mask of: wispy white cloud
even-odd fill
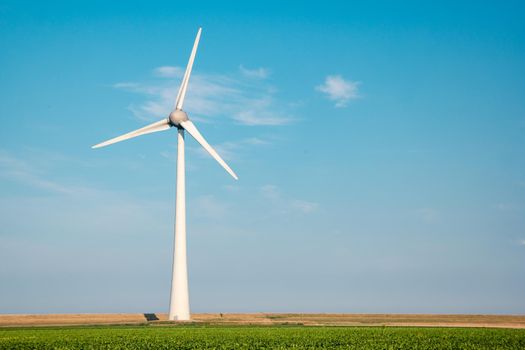
[[[269,70],[265,68],[260,67],[255,69],[250,69],[246,68],[241,65],[239,69],[242,75],[248,78],[257,79],[266,79],[269,75]]]
[[[330,75],[325,78],[324,83],[316,87],[316,90],[321,92],[325,94],[329,99],[335,102],[335,107],[339,108],[346,107],[349,101],[355,99],[359,98],[358,91],[358,87],[360,82],[345,80],[342,76],[338,75]]]
[[[522,245],[525,246],[525,239],[523,239],[518,242],[521,246]]]
[[[266,126],[277,125],[282,125],[290,123],[294,119],[287,117],[281,117],[276,115],[272,112],[269,113],[261,109],[257,110],[256,109],[252,110],[241,111],[232,118],[241,124],[252,126],[261,126],[268,125]]]
[[[269,141],[256,137],[250,137],[252,138],[247,138],[243,140],[243,143],[250,145],[266,145],[270,143]]]
[[[138,89],[140,88],[139,84],[131,82],[121,82],[113,84],[113,87],[119,89],[125,89],[133,91],[133,90]]]
[[[183,76],[184,72],[182,68],[181,67],[173,66],[162,66],[154,69],[154,73],[156,76],[170,78],[178,78]]]
[[[65,194],[90,193],[92,190],[82,187],[65,184],[58,181],[54,181],[45,177],[40,170],[31,165],[27,161],[20,159],[9,153],[3,150],[0,150],[0,177],[21,183],[25,185],[59,194]]]
[[[279,188],[274,185],[268,184],[260,187],[260,192],[262,197],[272,202],[273,206],[277,208],[282,212],[286,212],[291,210],[302,214],[306,214],[311,213],[318,210],[319,204],[315,202],[308,201],[300,199],[290,198],[287,196],[283,195]]]
[[[318,208],[318,203],[295,199],[291,201],[291,205],[295,208],[304,213],[310,213],[316,211]]]
[[[239,72],[230,75],[193,73],[186,98],[185,106],[192,118],[201,122],[211,122],[216,118],[227,118],[241,125],[256,126],[272,126],[288,124],[296,119],[290,115],[290,107],[276,100],[276,90],[265,79],[268,75],[268,71],[262,67],[252,71],[243,67]],[[139,94],[146,98],[142,102],[131,104],[128,108],[137,118],[147,121],[151,121],[167,116],[173,107],[183,72],[182,67],[172,66],[163,66],[154,69],[154,76],[162,78],[149,82],[120,82],[113,85],[113,87]]]

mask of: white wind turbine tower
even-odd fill
[[[175,231],[174,250],[169,320],[190,320],[187,268],[186,239],[185,181],[184,133],[186,131],[237,181],[237,176],[233,171],[203,137],[194,124],[190,121],[186,112],[182,109],[201,33],[201,28],[199,28],[184,76],[175,103],[175,107],[168,117],[139,129],[98,144],[91,148],[98,148],[142,135],[165,130],[176,127],[178,131],[177,167],[176,184],[176,198]]]

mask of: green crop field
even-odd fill
[[[373,327],[311,327],[289,326],[278,327],[222,326],[99,326],[91,327],[9,328],[0,329],[0,349],[492,349],[525,349],[525,330],[521,329],[446,328]]]

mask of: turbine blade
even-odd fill
[[[195,57],[201,34],[202,28],[199,28],[193,47],[183,79],[178,94],[176,101],[176,109],[182,109],[187,89],[188,84],[192,69],[193,64]]]
[[[219,163],[234,179],[238,180],[238,176],[235,173],[218,154],[209,144],[200,133],[193,123],[189,120],[188,120],[180,123],[180,124],[199,144]]]
[[[114,138],[92,146],[93,149],[102,147],[125,140],[136,137],[142,135],[169,129],[171,127],[168,119],[163,119],[163,120],[150,124],[142,128],[136,130]]]

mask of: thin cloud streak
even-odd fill
[[[241,65],[239,69],[242,75],[248,78],[255,79],[266,79],[269,75],[270,73],[268,69],[260,67],[255,69],[248,69]]]
[[[291,202],[291,205],[295,208],[304,213],[310,213],[316,211],[318,208],[318,203],[301,200],[296,199]]]
[[[1,177],[27,185],[36,188],[59,194],[64,194],[69,195],[81,193],[88,194],[94,192],[86,187],[71,186],[65,185],[58,182],[47,179],[39,173],[39,171],[23,160],[17,158],[5,151],[0,150],[0,177]]]
[[[179,78],[183,76],[184,72],[182,68],[181,67],[171,66],[162,66],[154,69],[154,75],[161,77],[170,78]]]
[[[303,214],[308,214],[317,211],[319,208],[319,204],[315,202],[307,201],[302,199],[290,198],[282,194],[279,188],[275,185],[267,184],[268,185],[261,186],[259,190],[262,197],[271,202],[273,207],[278,209],[283,213],[290,211],[294,211]]]
[[[215,118],[226,117],[238,124],[249,126],[275,126],[289,124],[296,120],[287,110],[289,109],[275,99],[276,90],[265,81],[268,75],[268,69],[260,68],[252,70],[241,67],[239,72],[230,76],[218,74],[205,74],[193,73],[185,102],[185,106],[192,118],[201,122],[212,122]],[[161,79],[151,83],[129,82],[120,82],[113,85],[114,88],[131,92],[145,96],[145,101],[138,103],[133,103],[127,107],[137,118],[148,122],[167,116],[173,108],[183,70],[180,66],[162,66],[153,69],[153,75]]]

